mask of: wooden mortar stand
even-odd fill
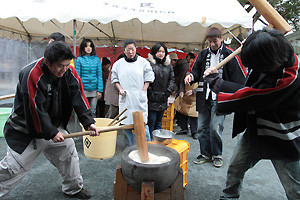
[[[122,173],[122,170],[121,165],[119,165],[116,172],[116,180],[114,184],[113,192],[114,200],[169,200],[184,200],[183,174],[182,169],[180,171],[176,179],[170,187],[158,193],[154,193],[154,183],[152,182],[143,182],[141,188],[141,192],[134,189],[130,186],[129,186],[124,177]]]

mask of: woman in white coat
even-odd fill
[[[128,110],[123,114],[129,116],[121,123],[126,124],[133,124],[132,112],[141,110],[143,113],[144,122],[147,124],[148,120],[148,109],[147,90],[150,83],[154,81],[154,73],[150,64],[146,59],[141,57],[136,54],[136,45],[135,41],[131,39],[127,39],[124,43],[124,57],[115,62],[113,68],[112,67],[111,80],[112,84],[115,84],[119,91],[119,111],[123,111],[126,107]],[[125,134],[125,146],[131,146],[135,144],[134,136],[131,129],[124,130]],[[151,139],[148,124],[145,127],[147,141],[151,141]]]

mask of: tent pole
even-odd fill
[[[241,44],[242,43],[230,30],[226,28],[227,32],[231,34],[234,39],[236,39],[236,41],[237,41]]]
[[[111,24],[111,27],[113,35],[113,42],[112,40],[113,44],[113,59],[112,63],[114,63],[116,58],[115,59],[116,53],[116,40],[115,33],[112,21],[110,24]]]
[[[75,40],[77,40],[76,35],[76,27],[77,29],[76,25],[76,21],[74,18],[73,23],[73,48],[74,46],[73,51],[75,58],[76,56],[76,45],[77,41]],[[75,63],[75,60],[74,61]]]
[[[76,65],[76,45],[77,41],[76,34],[76,30],[77,26],[75,18],[73,21],[73,53],[75,57],[74,60],[74,65]],[[75,128],[75,132],[79,131],[78,128],[78,117],[76,113],[75,112],[74,122],[75,120],[74,124]]]
[[[31,59],[30,61],[31,57],[31,38],[28,38],[27,52],[27,63],[30,63]]]
[[[64,33],[64,35],[70,39],[72,42],[72,38],[61,28],[52,20],[49,21],[56,26],[60,31]]]

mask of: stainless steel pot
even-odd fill
[[[171,143],[175,135],[175,133],[171,131],[163,129],[157,129],[152,132],[153,136],[153,138],[156,144],[167,145]]]

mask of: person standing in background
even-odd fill
[[[102,97],[98,100],[97,106],[97,110],[96,115],[98,117],[103,118],[105,117],[108,110],[109,105],[106,105],[105,98],[105,94],[106,86],[110,70],[111,66],[111,62],[107,57],[103,57],[102,60],[102,73],[103,87],[104,89]]]
[[[119,92],[116,86],[114,86],[116,85],[111,83],[111,70],[108,76],[108,80],[106,84],[104,100],[109,104],[109,108],[107,113],[105,117],[107,118],[114,119],[119,113]],[[123,53],[119,55],[117,59],[118,60],[123,57],[124,57],[124,53]]]
[[[81,42],[79,51],[80,55],[77,59],[76,62],[76,69],[82,81],[85,94],[91,107],[91,109],[94,119],[96,116],[96,112],[97,100],[99,100],[102,96],[103,91],[102,68],[100,60],[97,56],[96,54],[95,47],[93,43],[90,39],[85,39]]]
[[[174,87],[174,77],[173,66],[171,65],[171,61],[169,55],[167,55],[167,47],[163,43],[159,42],[154,45],[151,49],[148,55],[148,61],[150,62],[153,71],[155,75],[155,80],[149,85],[147,94],[148,98],[148,123],[150,134],[152,139],[152,132],[157,129],[162,129],[162,119],[165,111],[168,107],[168,97],[172,94]]]
[[[184,83],[184,79],[188,70],[188,64],[185,59],[178,59],[178,57],[176,53],[170,53],[169,55],[171,59],[171,63],[173,67],[174,75],[174,84],[173,94],[175,98],[179,95],[180,92],[184,92],[185,89],[183,88],[185,87]]]
[[[55,32],[51,34],[50,35],[48,38],[48,44],[49,44],[54,41],[61,41],[65,42],[65,36],[62,34],[58,32]]]
[[[55,32],[51,34],[48,38],[48,44],[54,41],[61,41],[65,42],[65,36],[62,34],[58,32]],[[74,59],[71,59],[70,64],[70,66],[75,67],[74,63]]]
[[[195,58],[196,58],[195,54],[194,54],[190,52],[190,53],[187,54],[186,58],[186,62],[187,62],[189,66],[189,70],[188,71],[190,72],[193,66],[192,64],[193,64]]]
[[[199,114],[198,119],[198,138],[200,146],[200,154],[194,161],[195,164],[201,164],[212,160],[214,167],[220,167],[223,165],[222,154],[222,134],[224,126],[225,115],[218,115],[216,112],[216,103],[217,95],[211,91],[208,84],[204,81],[203,76],[204,71],[211,66],[215,66],[232,53],[233,51],[224,45],[223,42],[222,32],[216,27],[210,27],[205,35],[208,42],[209,48],[203,50],[199,53],[190,73],[185,77],[185,83],[188,85],[198,82],[198,87],[196,97],[196,108]],[[223,79],[242,84],[245,82],[246,75],[246,71],[237,55],[235,58],[230,61],[219,70],[219,74]]]
[[[190,86],[185,86],[184,79],[189,69],[189,65],[187,59],[179,59],[175,64],[174,75],[175,73],[175,85],[174,89],[176,100],[175,98],[174,107],[176,111],[175,119],[177,120],[177,123],[181,129],[175,134],[188,134],[190,126],[190,132],[193,139],[197,139],[198,116],[198,112],[196,110],[196,96],[195,96],[197,84]],[[194,58],[194,53],[190,53],[185,57],[190,59],[190,57]],[[170,53],[170,56],[173,57],[178,56],[174,53]]]
[[[148,119],[148,107],[147,90],[150,83],[154,81],[154,73],[150,64],[146,59],[136,54],[136,43],[133,39],[128,39],[124,41],[123,49],[124,47],[124,57],[116,61],[113,66],[111,73],[111,80],[112,84],[115,84],[118,89],[119,93],[119,111],[122,112],[125,108],[129,109],[123,114],[128,116],[124,121],[123,119],[122,124],[133,124],[133,119],[132,112],[138,111],[142,110],[143,114],[144,121],[147,125]],[[131,146],[135,144],[135,139],[131,129],[124,130],[125,139],[124,141],[126,146]],[[146,124],[145,129],[147,141],[151,141],[148,124],[147,126]]]

